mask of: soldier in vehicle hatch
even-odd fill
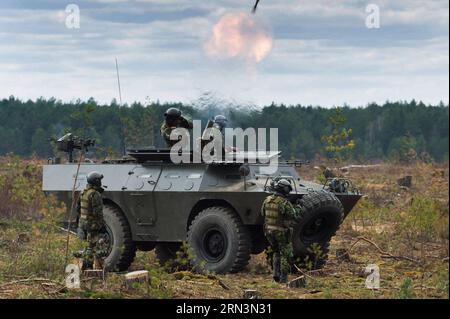
[[[211,128],[211,139],[217,138],[221,138],[222,156],[226,153],[233,152],[237,151],[238,150],[234,147],[232,146],[228,146],[224,143],[226,142],[225,137],[225,128],[227,127],[228,119],[223,115],[216,115],[214,118],[212,127]]]
[[[281,179],[273,183],[273,194],[267,197],[263,203],[261,212],[265,219],[264,226],[264,232],[273,254],[272,259],[273,273],[273,277],[276,282],[286,283],[291,268],[290,264],[293,258],[292,235],[292,230],[291,225],[293,221],[300,218],[300,213],[287,198],[288,194],[292,191],[291,183],[285,179]]]
[[[101,236],[105,226],[103,218],[103,202],[101,193],[104,191],[101,182],[103,175],[95,171],[89,173],[87,176],[87,186],[80,195],[77,202],[78,224],[77,234],[80,239],[87,242],[84,250],[77,256],[83,259],[83,269],[90,269],[92,268],[99,269],[103,268],[103,259],[107,254],[102,236]]]
[[[170,137],[171,134],[174,129],[178,128],[193,129],[193,124],[184,117],[179,109],[175,108],[170,108],[164,113],[165,119],[162,125],[160,131],[161,131],[161,135],[169,148],[176,144],[179,140],[171,140]]]

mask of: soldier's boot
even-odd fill
[[[280,282],[281,276],[281,259],[279,253],[274,253],[273,256],[273,277],[274,281],[279,282]]]

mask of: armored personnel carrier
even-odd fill
[[[272,174],[262,173],[267,164],[237,161],[238,154],[228,159],[210,163],[174,164],[170,159],[170,149],[128,150],[129,157],[123,159],[106,161],[101,163],[85,162],[79,164],[72,161],[72,154],[68,163],[50,163],[43,166],[43,192],[54,194],[67,206],[67,222],[70,215],[72,226],[77,224],[75,212],[70,213],[73,193],[77,196],[86,185],[86,175],[93,170],[104,174],[103,184],[104,218],[106,227],[104,235],[109,247],[109,253],[105,263],[110,270],[126,270],[133,261],[137,249],[147,251],[154,249],[162,264],[173,258],[183,242],[187,242],[193,252],[193,264],[216,273],[238,272],[246,266],[251,255],[263,252],[267,245],[263,232],[263,218],[261,214],[261,206],[268,193],[268,188],[273,180],[281,177],[290,180],[293,186],[290,199],[293,203],[302,207],[304,217],[294,227],[293,252],[298,259],[312,261],[314,268],[321,267],[325,262],[330,240],[361,196],[348,180],[332,179],[321,185],[303,180],[297,171],[298,163],[280,162],[276,171]],[[67,140],[60,150],[69,151],[72,147],[67,148]]]

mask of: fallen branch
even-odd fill
[[[358,237],[356,241],[352,244],[348,250],[349,253],[355,246],[355,245],[361,241],[364,241],[370,244],[376,248],[380,254],[380,257],[383,258],[402,259],[417,263],[420,262],[412,258],[405,256],[397,256],[385,251],[378,246],[377,244],[370,240],[364,237]]]
[[[0,293],[5,294],[9,294],[14,293],[14,290],[4,290]]]
[[[352,165],[344,166],[337,169],[341,170],[357,168],[374,168],[383,166],[380,164],[374,164],[372,165]]]
[[[180,271],[172,273],[172,276],[176,278],[174,279],[180,280],[184,279],[186,276],[186,279],[217,279],[216,276],[212,275],[210,275],[206,276],[201,274],[197,274],[190,271]]]
[[[208,285],[212,285],[215,283],[213,282],[208,282],[200,281],[188,280],[184,280],[184,282],[194,284]]]
[[[304,275],[302,275],[298,277],[292,280],[291,280],[287,283],[287,287],[290,288],[305,288],[307,283],[306,282],[306,276]]]
[[[294,266],[298,272],[299,272],[303,275],[311,279],[315,280],[317,279],[313,277],[302,271],[298,266],[294,264]],[[297,278],[295,279],[297,279],[301,277],[301,276]]]
[[[230,287],[225,284],[221,279],[218,279],[218,282],[221,287],[226,290],[230,290]]]
[[[5,287],[16,284],[24,284],[34,282],[46,282],[51,283],[62,286],[63,287],[64,285],[59,282],[44,278],[28,278],[26,279],[16,280],[2,284],[1,286],[0,284],[0,289],[4,289],[2,288]]]

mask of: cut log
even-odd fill
[[[125,274],[125,285],[124,285],[126,289],[132,289],[133,287],[132,288],[133,283],[144,283],[149,284],[149,272],[145,270],[141,270],[139,271],[135,271]]]

